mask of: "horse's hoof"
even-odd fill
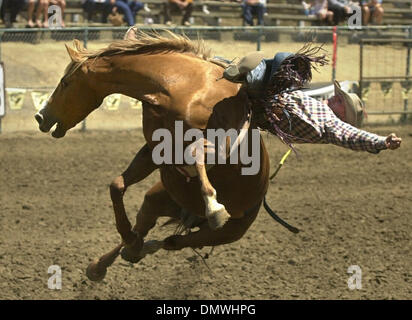
[[[136,263],[140,261],[144,256],[143,257],[140,253],[140,250],[136,255],[136,251],[127,247],[123,247],[120,253],[122,259],[131,263]]]
[[[136,234],[135,242],[131,245],[127,245],[123,247],[120,253],[121,257],[125,260],[132,263],[136,263],[142,259],[143,257],[141,254],[144,242],[143,238]]]
[[[165,246],[163,241],[154,240],[150,240],[145,242],[144,243],[141,250],[140,250],[138,254],[135,254],[135,251],[125,247],[122,249],[121,254],[122,258],[127,261],[133,263],[137,263],[147,255],[153,254]]]
[[[153,254],[164,247],[164,243],[163,241],[153,240],[149,240],[144,243],[141,254],[145,256],[145,255],[149,254]]]
[[[86,270],[86,275],[90,281],[100,281],[104,279],[106,275],[107,271],[107,268],[105,268],[99,267],[98,262],[98,260],[96,260],[91,263],[88,266]]]
[[[230,217],[230,216],[224,207],[221,208],[221,209],[211,214],[207,217],[209,226],[212,230],[216,230],[223,227]]]

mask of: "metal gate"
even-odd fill
[[[410,96],[412,87],[411,64],[411,55],[412,39],[362,39],[360,42],[360,69],[359,92],[362,99],[367,105],[368,114],[373,115],[400,115],[399,120],[404,122],[407,118],[408,114],[412,114]]]

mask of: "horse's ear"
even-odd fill
[[[80,52],[84,51],[85,48],[84,47],[82,43],[82,42],[77,39],[74,39],[73,42],[74,47],[76,48],[78,52]]]
[[[78,61],[78,57],[77,52],[66,44],[65,45],[66,49],[72,61],[72,62],[76,62]]]

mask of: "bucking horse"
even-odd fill
[[[62,139],[68,130],[74,127],[102,104],[104,98],[110,94],[119,93],[142,101],[143,131],[146,143],[137,153],[126,170],[111,182],[110,191],[115,216],[116,226],[122,240],[115,248],[89,265],[86,271],[88,278],[95,281],[103,279],[108,268],[119,254],[127,261],[137,262],[147,254],[153,253],[160,249],[169,250],[179,250],[187,247],[196,248],[226,244],[240,239],[255,220],[268,188],[269,174],[269,157],[262,138],[258,135],[258,170],[253,174],[241,174],[245,166],[241,161],[211,164],[204,161],[188,162],[156,163],[153,159],[153,151],[162,141],[154,138],[158,129],[167,129],[175,139],[176,123],[181,122],[184,135],[192,128],[205,132],[209,129],[235,130],[240,134],[233,139],[227,138],[224,143],[229,146],[226,157],[232,154],[233,146],[242,144],[252,151],[253,133],[257,131],[247,94],[241,85],[222,79],[225,64],[211,57],[209,52],[200,41],[190,41],[187,37],[170,33],[166,35],[141,33],[138,38],[117,41],[102,50],[90,51],[84,48],[79,41],[74,40],[74,47],[66,46],[71,61],[67,67],[61,80],[43,107],[35,116],[41,132],[48,132],[55,126],[51,136]],[[126,214],[123,198],[128,187],[143,180],[157,169],[160,170],[160,180],[147,191],[136,217],[136,224],[132,226]],[[190,230],[196,227],[195,231],[172,235],[162,240],[144,240],[150,229],[154,227],[158,218],[164,216],[181,221],[186,229]],[[204,154],[217,149],[214,143],[205,137],[190,141],[179,141],[172,139],[172,157],[175,161],[178,148],[192,146],[204,146]],[[199,148],[191,148],[193,153]]]

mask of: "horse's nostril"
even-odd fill
[[[41,125],[43,121],[43,116],[39,113],[38,112],[35,116],[35,118],[39,125]]]

